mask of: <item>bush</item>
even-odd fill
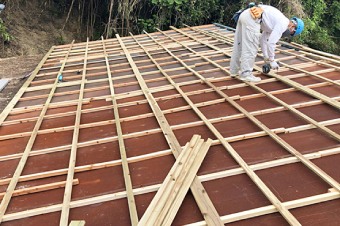
[[[0,21],[0,34],[3,40],[6,41],[14,40],[14,36],[10,35],[7,31],[8,31],[8,28],[3,24],[3,20],[1,18]]]

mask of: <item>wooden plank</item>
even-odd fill
[[[172,167],[162,185],[148,207],[141,220],[139,225],[143,226],[146,225],[161,225],[165,226],[171,224],[192,182],[211,144],[212,140],[208,139],[204,144],[203,139],[196,139],[195,135],[183,150]]]
[[[69,225],[70,226],[85,226],[85,222],[86,223],[83,219],[83,221],[71,221]]]
[[[324,62],[318,61],[308,57],[301,55],[303,54],[298,54],[293,51],[284,50],[277,48],[276,49],[283,53],[285,53],[289,55],[296,56],[298,58],[315,63],[319,65],[321,65],[333,68],[337,70],[340,70],[340,68],[338,66]],[[335,63],[340,64],[340,62],[338,61],[336,61],[331,59],[323,58],[321,59],[329,60]],[[315,57],[322,58],[319,56],[313,55],[311,56],[317,56]],[[312,55],[310,54],[306,53],[308,54],[306,55]],[[300,52],[303,53],[303,52],[304,51]]]
[[[193,165],[190,169],[188,174],[178,192],[178,194],[167,212],[166,213],[164,208],[163,211],[165,215],[164,220],[161,215],[158,222],[161,222],[161,225],[167,226],[166,225],[170,226],[172,223],[181,205],[194,178],[197,173],[210,146],[211,142],[212,141],[208,139],[208,140],[201,149],[194,161]],[[167,202],[167,204],[169,203],[171,202]]]
[[[132,226],[136,226],[138,223],[138,218],[136,206],[134,197],[132,189],[132,184],[130,176],[130,173],[128,165],[127,158],[124,141],[123,139],[123,135],[120,122],[120,118],[118,108],[117,102],[115,97],[115,93],[113,83],[111,78],[112,76],[110,70],[110,66],[103,37],[102,36],[103,48],[104,54],[107,68],[107,72],[109,80],[111,96],[114,110],[114,115],[116,128],[117,130],[119,146],[122,163],[125,185],[127,193],[128,204],[129,208],[131,224]]]
[[[43,104],[41,105],[37,105],[25,107],[17,108],[13,109],[10,113],[10,115],[13,115],[25,113],[39,110],[43,109],[45,105]],[[47,107],[50,109],[64,107],[76,105],[78,101],[70,100],[72,101],[65,101],[53,103],[49,103],[51,104]],[[88,104],[91,100],[91,98],[88,98],[83,100],[83,104]]]
[[[292,44],[296,45],[300,48],[304,50],[318,54],[331,58],[338,60],[340,60],[340,57],[339,56],[328,53],[321,51],[315,50],[313,49],[302,45],[294,42],[292,42]]]
[[[316,54],[314,54],[300,50],[299,51],[307,56],[315,57],[319,59],[324,60],[328,62],[337,63],[335,64],[340,64],[340,61],[338,60],[333,59],[326,57],[321,56]]]
[[[32,74],[23,85],[10,102],[2,112],[0,115],[0,127],[4,121],[7,117],[8,115],[17,103],[25,91],[37,74],[46,60],[53,50],[54,50],[55,46],[54,47],[53,45],[49,51],[40,62]]]
[[[165,117],[162,113],[154,98],[145,83],[139,71],[133,61],[129,53],[125,47],[124,44],[118,35],[116,35],[119,42],[121,46],[126,55],[129,62],[134,71],[142,89],[149,102],[152,109],[160,126],[167,141],[176,159],[178,157],[181,151],[181,147]],[[221,225],[220,222],[219,217],[210,199],[206,193],[202,184],[198,180],[196,176],[193,183],[192,182],[191,190],[195,198],[196,202],[203,204],[201,205],[199,204],[200,209],[208,225]]]
[[[72,188],[73,187],[72,182],[74,178],[74,171],[76,162],[77,148],[78,144],[79,128],[81,116],[81,111],[83,99],[83,96],[84,92],[83,92],[85,85],[84,83],[86,78],[87,56],[88,52],[88,48],[89,38],[87,38],[87,42],[84,60],[84,63],[82,77],[82,81],[80,89],[78,105],[77,106],[77,110],[75,122],[75,126],[73,134],[71,151],[68,170],[66,183],[62,208],[60,222],[60,226],[64,226],[68,224],[69,210],[69,205],[71,200]]]
[[[203,143],[198,135],[194,135],[190,141],[185,146],[180,154],[177,158],[176,161],[171,169],[160,187],[157,192],[155,197],[153,198],[146,211],[143,215],[139,223],[139,226],[152,225],[156,223],[151,221],[151,219],[155,220],[158,215],[169,198],[174,187],[177,182],[180,181],[180,175],[181,171],[186,165],[190,160],[190,157],[192,157],[194,153],[193,150],[194,149],[201,146]]]
[[[0,207],[0,224],[6,211],[14,190],[28,158],[30,152],[32,148],[39,129],[42,123],[43,118],[51,101],[52,97],[53,94],[56,88],[56,84],[58,83],[58,75],[55,81],[55,85],[51,90],[50,94],[45,103],[44,107],[41,112],[39,118],[36,123],[34,127],[33,132],[27,144],[19,163],[14,173],[11,181],[1,202]],[[32,80],[28,80],[26,85],[23,86],[23,90],[18,92],[17,97],[21,96],[24,92],[24,89],[29,85],[28,81]],[[36,70],[37,72],[43,63],[43,60],[38,66]],[[18,100],[14,100],[13,103],[17,101]],[[50,51],[54,49],[52,47]],[[65,61],[64,61],[63,65],[65,65]],[[71,50],[72,46],[72,44],[70,48]],[[65,60],[66,60],[67,56],[66,55]],[[72,43],[73,44],[74,40]]]
[[[245,170],[247,174],[269,200],[277,209],[287,221],[290,225],[301,225],[297,220],[282,204],[279,200],[272,192],[256,174],[233,148],[228,142],[226,142],[224,138],[217,130],[198,109],[192,104],[192,108],[196,113],[205,123],[212,133],[219,139],[221,143],[238,164]],[[157,44],[161,46],[171,55],[176,59],[179,60],[181,64],[191,71],[203,81],[212,88],[219,94],[225,98],[231,104],[239,110],[244,114],[247,115],[247,111],[240,107],[237,103],[230,99],[230,98],[202,76],[192,69],[190,68],[170,51],[165,47],[156,41],[152,36],[145,32],[148,36],[154,40]],[[184,99],[189,103],[192,101],[187,97],[185,95],[182,90],[178,87],[177,91],[182,93]],[[173,80],[173,85],[177,87]]]
[[[48,84],[50,85],[46,85],[38,86],[29,87],[24,91],[27,92],[31,92],[40,90],[49,89],[53,87],[53,84]],[[70,81],[66,83],[59,83],[57,86],[57,88],[64,87],[79,85],[81,84],[81,81]]]
[[[67,182],[61,181],[63,182],[58,182],[42,185],[25,188],[16,190],[13,191],[12,197],[35,193],[50,190],[65,187],[66,183]],[[79,184],[79,180],[78,179],[74,179],[73,181],[73,185],[75,185]],[[0,194],[0,199],[4,197],[5,193],[5,192],[1,193]]]

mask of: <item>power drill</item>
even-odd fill
[[[266,64],[264,65],[263,65],[262,69],[263,73],[268,74],[269,73],[271,69],[271,65],[270,64]],[[280,65],[279,61],[276,61],[277,64]]]

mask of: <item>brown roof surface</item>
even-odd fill
[[[300,51],[279,45],[275,58],[281,62],[281,68],[266,75],[261,73],[263,62],[260,51],[256,61],[253,74],[262,78],[260,83],[247,83],[230,77],[228,72],[234,32],[212,24],[196,27],[121,38],[71,44],[53,47],[8,106],[0,116],[0,190],[1,196],[0,213],[4,226],[29,225],[59,225],[61,218],[68,222],[72,220],[85,220],[87,225],[131,225],[131,219],[140,220],[185,144],[197,133],[205,140],[211,138],[213,142],[199,170],[196,178],[176,215],[173,225],[205,225],[215,213],[221,217],[222,222],[232,225],[289,225],[298,222],[303,225],[340,225],[340,144],[340,103],[339,70],[340,58],[297,45]],[[209,197],[211,201],[207,206],[208,214],[197,206],[205,198]],[[62,81],[58,81],[59,75],[63,76]]]

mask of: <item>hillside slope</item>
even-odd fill
[[[0,58],[19,56],[35,55],[47,52],[52,45],[59,45],[65,43],[69,43],[74,39],[79,40],[77,32],[77,27],[71,22],[77,20],[69,20],[64,31],[61,31],[66,19],[65,13],[60,13],[61,11],[53,5],[52,1],[31,0],[29,1],[9,1],[5,8],[2,12],[0,16],[4,21],[4,25],[8,27],[10,35],[14,36],[14,40],[4,43],[0,40]]]

